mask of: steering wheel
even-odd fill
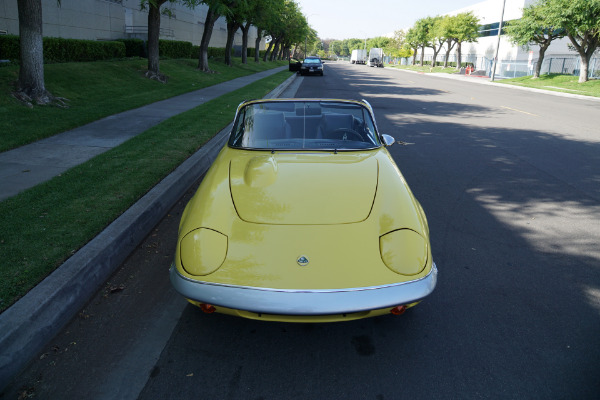
[[[338,128],[333,131],[328,135],[332,139],[345,140],[364,141],[362,135],[356,131],[350,128]]]

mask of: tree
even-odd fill
[[[282,57],[289,49],[292,45],[302,41],[307,42],[312,31],[308,25],[305,18],[300,11],[297,4],[292,0],[284,0],[280,3],[275,5],[277,9],[272,10],[270,19],[264,28],[271,39],[263,60],[273,60]]]
[[[414,39],[417,44],[421,49],[420,66],[423,66],[425,48],[431,47],[431,34],[430,32],[432,28],[433,24],[433,17],[426,17],[416,21],[414,27],[413,26],[414,32]]]
[[[539,46],[538,60],[536,64],[533,79],[539,78],[540,73],[545,53],[553,40],[564,37],[566,33],[565,29],[557,28],[548,23],[544,2],[537,2],[539,3],[529,5],[523,9],[523,14],[521,19],[514,21],[506,28],[506,32],[510,39],[514,44],[526,47],[535,44]]]
[[[447,68],[451,51],[457,43],[456,38],[457,18],[456,16],[444,16],[440,24],[439,28],[442,34],[445,39],[445,58],[443,67]]]
[[[329,46],[330,52],[331,52],[337,55],[341,55],[342,51],[342,42],[338,40],[333,40],[335,41],[330,42],[330,48]]]
[[[390,38],[382,36],[381,36],[373,38],[367,40],[367,48],[388,48],[391,41]]]
[[[543,0],[544,9],[547,14],[547,19],[550,26],[565,28],[568,37],[580,57],[580,63],[581,65],[579,79],[580,83],[588,81],[589,62],[593,54],[600,44],[600,0]]]
[[[419,46],[420,42],[419,42],[417,34],[418,33],[414,27],[411,27],[407,32],[405,39],[405,46],[411,49],[412,55],[412,65],[415,65]]]
[[[45,87],[44,68],[43,41],[42,26],[42,7],[41,0],[19,0],[17,3],[18,9],[20,44],[20,60],[19,77],[16,90],[12,95],[31,108],[33,103],[40,105],[53,104],[63,107],[66,107],[64,99],[53,96]]]
[[[197,6],[202,1],[198,0],[141,0],[140,5],[142,9],[148,8],[148,39],[147,43],[148,55],[148,70],[146,73],[146,77],[165,83],[167,79],[165,76],[160,73],[159,64],[159,44],[161,13],[161,8],[166,2],[175,3],[179,1],[191,8]]]
[[[237,30],[244,26],[244,22],[248,19],[248,16],[251,11],[250,6],[246,0],[237,0],[229,6],[229,11],[226,15],[227,27],[227,35],[225,51],[225,64],[232,67],[232,58],[231,56],[233,48],[233,43]],[[248,23],[247,30],[250,26]]]
[[[233,0],[202,0],[202,3],[209,7],[206,16],[202,38],[200,44],[198,69],[205,72],[212,72],[209,67],[208,62],[208,48],[216,20],[221,16],[228,14],[230,12],[230,8],[234,2]]]
[[[470,10],[469,12],[457,14],[453,22],[453,28],[452,33],[457,46],[457,69],[461,69],[462,59],[462,43],[466,42],[471,43],[477,41],[479,34],[478,32],[479,28],[479,18],[474,15]]]
[[[353,38],[351,39],[346,39],[345,41],[347,44],[348,50],[350,54],[354,50],[361,49],[365,49],[366,47],[366,39],[359,39]]]
[[[401,57],[401,53],[405,53],[403,51],[405,43],[406,33],[404,30],[401,29],[394,32],[394,36],[388,43],[387,47],[384,49],[386,53],[395,57]]]
[[[247,10],[244,16],[244,22],[241,27],[242,33],[242,64],[247,64],[247,59],[248,39],[250,27],[254,25],[257,30],[257,36],[255,44],[255,59],[258,63],[259,53],[259,48],[262,37],[262,29],[260,26],[265,17],[267,11],[272,5],[275,0],[246,0]]]
[[[478,37],[479,19],[472,14],[472,12],[465,13],[461,13],[453,16],[444,16],[439,27],[442,32],[441,34],[445,37],[446,55],[444,64],[444,68],[448,67],[448,62],[451,50],[457,45],[457,69],[461,69],[462,59],[462,51],[461,47],[463,42],[472,42],[476,41]]]
[[[433,50],[432,68],[436,66],[436,62],[437,56],[441,50],[446,39],[446,32],[442,23],[444,17],[438,16],[431,18],[431,25],[429,31],[428,30],[429,36],[430,46]]]

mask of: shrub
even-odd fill
[[[247,51],[247,56],[250,57],[254,57],[255,55],[255,48],[248,48]],[[259,56],[260,58],[264,57],[266,50],[259,50]]]
[[[45,62],[79,62],[104,60],[118,58],[122,58],[126,56],[125,46],[122,42],[112,41],[99,41],[46,37],[44,40],[44,58]]]
[[[159,40],[159,54],[161,58],[191,58],[193,47],[192,42],[182,41]]]
[[[69,62],[92,61],[120,58],[126,57],[125,45],[121,42],[113,41],[99,41],[57,38],[53,37],[43,37],[44,62]],[[0,58],[4,58],[14,60],[19,60],[20,56],[19,36],[6,35],[8,36],[0,36]]]
[[[208,50],[208,57],[211,58],[224,58],[225,56],[225,48],[219,48],[209,47]]]
[[[20,45],[19,36],[13,35],[0,35],[0,59],[19,60],[20,56]]]
[[[147,57],[146,44],[143,40],[139,39],[118,39],[117,41],[121,42],[125,45],[126,57]]]

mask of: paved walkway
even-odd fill
[[[284,66],[242,77],[131,110],[116,114],[74,129],[13,150],[0,153],[0,201],[13,196],[20,192],[52,178],[63,172],[119,145],[129,139],[147,130],[165,120],[225,94],[238,89],[263,78],[284,70],[288,66]]]

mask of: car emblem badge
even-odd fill
[[[304,266],[308,265],[309,261],[307,257],[305,256],[299,256],[297,260],[298,265],[303,266]]]

